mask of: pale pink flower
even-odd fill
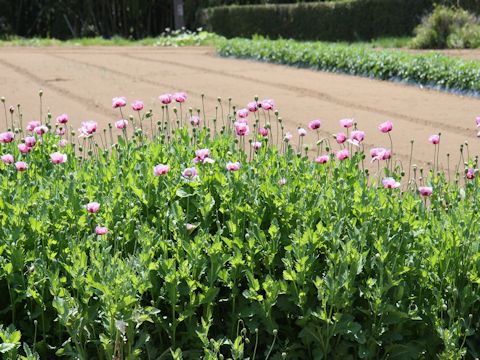
[[[249,114],[249,110],[245,108],[238,110],[237,113],[237,117],[240,118],[247,118]]]
[[[9,154],[4,154],[6,155],[2,155],[1,158],[2,163],[7,164],[12,164],[14,163],[14,159],[13,155]]]
[[[172,95],[173,98],[176,102],[181,103],[185,102],[187,99],[187,94],[184,92],[177,92]]]
[[[422,196],[428,197],[428,196],[432,195],[433,191],[432,187],[424,186],[418,188],[419,192]]]
[[[26,162],[20,161],[15,163],[15,168],[16,166],[17,171],[23,171],[27,170],[28,166]]]
[[[398,182],[394,179],[390,177],[383,179],[382,183],[384,187],[385,188],[394,189],[400,187],[400,183]]]
[[[67,143],[67,140],[65,139],[61,139],[58,143],[59,147],[63,148],[66,147]]]
[[[98,226],[96,226],[95,230],[96,234],[101,236],[107,234],[109,231],[110,230],[106,227]]]
[[[46,125],[42,125],[35,127],[33,131],[38,135],[40,135],[40,136],[48,132],[49,129],[48,128]]]
[[[247,109],[251,112],[256,112],[258,110],[258,106],[256,102],[249,102],[247,105]]]
[[[240,169],[240,163],[238,162],[228,162],[226,166],[226,168],[227,170],[232,172],[237,171]]]
[[[391,121],[387,121],[380,124],[379,124],[378,128],[382,133],[386,133],[390,132],[393,128],[393,123]]]
[[[198,177],[198,173],[196,169],[197,168],[191,167],[193,168],[187,168],[183,170],[182,175],[185,178],[190,179],[194,179]]]
[[[128,125],[128,121],[123,119],[121,119],[115,122],[115,127],[120,130],[126,129]]]
[[[187,231],[191,232],[192,231],[196,228],[195,227],[193,224],[187,223],[185,226]]]
[[[32,148],[28,146],[28,145],[24,143],[21,143],[17,146],[20,153],[25,154],[29,153],[31,149]]]
[[[466,173],[466,178],[470,180],[473,180],[475,177],[476,173],[475,169],[471,168],[469,168]]]
[[[234,123],[236,134],[239,136],[244,136],[248,135],[249,131],[249,127],[246,123],[238,122],[238,121]]]
[[[476,117],[476,125],[479,129],[480,127],[480,116],[478,117]]]
[[[136,100],[131,104],[132,110],[136,111],[140,111],[144,108],[144,104],[143,102],[139,100]]]
[[[80,135],[80,137],[88,137],[92,135],[97,129],[98,124],[94,121],[86,121],[82,123],[82,127],[79,129]]]
[[[337,160],[338,158],[341,162],[342,161],[350,157],[350,153],[349,153],[348,149],[341,149],[343,150],[339,150],[336,154]]]
[[[198,149],[200,150],[196,150],[195,153],[196,157],[193,160],[194,163],[199,163],[197,162],[204,163],[207,158],[209,158],[210,154],[210,153],[209,149]]]
[[[287,142],[288,142],[292,139],[293,135],[289,132],[287,132],[284,137],[284,141]]]
[[[85,205],[85,209],[86,209],[88,213],[96,213],[98,212],[100,208],[100,204],[97,202],[91,202]]]
[[[303,128],[298,128],[298,135],[302,137],[306,136],[307,135],[307,131]]]
[[[252,146],[255,151],[257,151],[262,147],[262,143],[257,141],[256,142],[252,142]]]
[[[164,95],[160,95],[159,98],[160,102],[165,105],[170,104],[172,100],[173,99],[171,94],[162,94]]]
[[[258,131],[261,136],[263,137],[267,137],[269,132],[267,128],[261,127],[260,127]]]
[[[435,135],[431,135],[428,140],[429,140],[429,142],[435,145],[439,144],[440,140],[440,136],[437,134],[433,134]]]
[[[336,134],[334,134],[334,138],[335,137],[337,143],[339,144],[343,144],[346,140],[347,138],[345,134],[341,132],[340,132]]]
[[[372,162],[376,160],[380,161],[381,160],[386,160],[390,159],[391,155],[391,151],[387,149],[381,148],[373,148],[370,150],[370,154],[372,158]]]
[[[56,122],[59,124],[66,124],[68,122],[69,118],[67,114],[63,114],[59,115],[56,119]]]
[[[40,126],[42,122],[38,121],[32,120],[34,121],[31,121],[27,124],[26,129],[26,130],[31,132],[34,131],[35,128]]]
[[[265,110],[270,110],[274,109],[275,104],[273,99],[264,99],[266,100],[262,100],[260,103],[261,108]]]
[[[321,164],[326,164],[329,160],[329,156],[327,155],[320,155],[322,156],[318,156],[315,160],[316,163]]]
[[[351,128],[353,125],[353,121],[354,123],[353,119],[351,119],[345,118],[347,119],[342,119],[339,121],[341,126],[345,128]]]
[[[284,186],[287,182],[286,178],[281,178],[278,182],[279,186]]]
[[[191,125],[197,127],[200,125],[200,117],[196,115],[192,115],[194,116],[191,116],[190,121]]]
[[[67,160],[67,154],[63,154],[59,152],[56,152],[50,155],[51,161],[54,164],[58,164],[65,163]]]
[[[14,139],[14,133],[10,131],[5,132],[1,133],[0,134],[0,142],[6,144],[4,143],[9,143],[13,141]]]
[[[319,119],[314,119],[316,120],[312,120],[309,124],[308,127],[312,130],[318,130],[321,126],[321,120]]]
[[[66,131],[67,130],[63,127],[59,127],[58,129],[57,127],[56,133],[58,136],[62,136],[65,135]]]
[[[360,146],[359,145],[364,139],[365,134],[363,131],[357,130],[353,130],[355,131],[352,131],[350,139],[349,138],[348,142],[356,146]]]
[[[112,108],[120,108],[126,106],[127,103],[125,97],[116,97],[112,99]]]
[[[155,166],[154,165],[153,170],[154,176],[159,176],[167,174],[170,170],[170,169],[169,165],[161,164],[159,164]]]

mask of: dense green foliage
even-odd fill
[[[475,48],[480,46],[480,25],[477,18],[472,14],[465,10],[457,8],[452,8],[441,6],[437,6],[431,14],[422,21],[422,24],[415,29],[416,36],[412,42],[412,46],[416,48]]]
[[[242,39],[232,39],[218,42],[218,50],[221,55],[238,57],[311,68],[327,71],[342,72],[349,74],[367,76],[387,80],[399,80],[437,87],[449,90],[456,90],[475,93],[480,91],[480,64],[476,61],[467,61],[437,54],[416,55],[394,50],[377,50],[367,46],[360,46],[315,42],[299,42],[292,40],[269,40],[257,38],[252,40]]]
[[[233,359],[349,359],[368,358],[417,359],[478,357],[480,340],[479,179],[448,185],[441,176],[414,173],[404,190],[378,188],[377,177],[362,171],[363,153],[358,150],[352,158],[337,163],[332,155],[327,165],[316,164],[286,143],[279,149],[270,138],[251,137],[263,142],[258,153],[243,149],[247,141],[233,135],[228,124],[219,132],[220,123],[235,116],[217,118],[215,136],[203,128],[182,127],[183,121],[167,123],[165,110],[153,138],[144,138],[138,130],[132,141],[130,128],[118,137],[118,144],[111,149],[104,146],[111,136],[111,129],[84,140],[67,135],[70,145],[60,150],[68,156],[65,163],[52,164],[49,155],[58,150],[58,136],[47,132],[26,156],[17,150],[18,139],[2,146],[0,150],[28,163],[28,170],[18,173],[13,165],[0,164],[0,289],[4,295],[0,300],[0,350],[8,360],[20,354],[50,358],[61,355],[78,359],[182,359],[218,359],[220,354]],[[208,148],[214,163],[195,164],[200,176],[189,181],[181,175],[200,148]],[[257,126],[270,120],[272,131],[280,129],[274,114],[258,111],[253,121]],[[416,183],[428,182],[433,186],[433,196],[426,201],[418,194]],[[170,165],[170,172],[155,177],[151,168],[158,163]],[[88,213],[83,206],[95,200],[101,204],[98,213]],[[240,161],[240,171],[230,172],[224,169],[227,161]],[[94,235],[97,224],[111,229],[104,235]],[[144,118],[144,127],[157,117]],[[392,175],[401,178],[398,168]]]

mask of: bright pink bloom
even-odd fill
[[[298,131],[297,129],[299,136],[303,137],[307,135],[307,131],[303,128],[298,128]]]
[[[312,130],[318,130],[321,126],[321,120],[319,119],[314,119],[316,120],[312,120],[309,124],[308,127]]]
[[[67,144],[67,140],[65,139],[61,139],[58,143],[59,147],[64,148]]]
[[[469,168],[466,173],[466,178],[470,180],[473,180],[475,177],[476,173],[475,169],[471,168]]]
[[[107,234],[109,230],[107,227],[97,226],[96,226],[95,230],[96,234],[101,236]]]
[[[337,143],[339,144],[343,144],[346,140],[347,138],[345,134],[341,132],[334,135],[334,136],[336,140]]]
[[[187,168],[183,170],[182,175],[184,177],[188,179],[194,179],[198,177],[198,173],[196,169],[193,167],[191,168]]]
[[[365,133],[362,131],[358,130],[354,130],[351,134],[351,138],[347,141],[350,143],[356,146],[360,146],[359,145],[364,139]]]
[[[1,133],[0,134],[0,142],[3,143],[9,143],[13,141],[14,139],[14,133],[9,131]]]
[[[128,121],[123,119],[121,119],[115,122],[115,127],[120,130],[126,129],[128,125]]]
[[[248,135],[249,131],[249,127],[246,123],[238,122],[238,121],[234,123],[236,134],[239,136],[243,136]]]
[[[92,135],[97,129],[97,123],[94,121],[87,121],[82,123],[82,127],[79,129],[80,135],[80,137],[88,137]]]
[[[112,99],[112,108],[119,108],[126,106],[127,103],[125,97],[116,97]]]
[[[261,127],[260,127],[258,131],[261,136],[263,137],[267,137],[269,132],[267,128]]]
[[[63,114],[59,115],[56,119],[56,122],[59,124],[66,124],[68,122],[69,118],[67,114]]]
[[[226,166],[226,168],[227,170],[232,172],[237,171],[240,169],[240,163],[238,162],[228,162]]]
[[[287,142],[289,142],[292,138],[293,137],[291,133],[289,132],[287,132],[284,137],[284,141]]]
[[[252,142],[252,147],[253,147],[255,151],[257,151],[262,147],[262,143],[257,141],[256,142]]]
[[[428,196],[432,195],[433,191],[432,187],[424,186],[418,188],[419,192],[422,196],[428,197]]]
[[[21,143],[17,146],[20,153],[25,154],[29,153],[31,149],[32,148],[28,146],[28,145],[24,143]]]
[[[176,92],[178,93],[174,93],[172,97],[176,102],[181,103],[185,102],[187,98],[187,94],[184,92]]]
[[[66,131],[67,130],[63,127],[59,127],[58,129],[57,127],[56,134],[60,136],[61,136],[65,135]]]
[[[315,160],[316,163],[321,164],[326,164],[329,160],[329,156],[327,155],[320,155],[322,156],[318,156]]]
[[[26,162],[20,161],[15,163],[15,168],[16,166],[17,171],[23,171],[27,170],[28,166]]]
[[[34,128],[34,132],[38,135],[40,135],[40,136],[48,132],[49,129],[48,128],[46,125],[41,125],[39,126],[38,126]]]
[[[264,99],[266,100],[262,100],[260,103],[261,108],[265,110],[270,110],[274,109],[275,104],[273,99]]]
[[[197,127],[199,126],[200,122],[200,117],[196,115],[192,115],[194,116],[191,116],[190,121],[191,125]]]
[[[144,108],[144,104],[143,102],[139,100],[136,100],[131,104],[132,110],[136,111],[140,111]]]
[[[435,145],[439,144],[440,140],[440,136],[437,134],[433,134],[435,135],[431,135],[428,140],[429,140],[429,142]]]
[[[170,103],[171,103],[172,99],[172,94],[164,94],[159,96],[159,99],[162,104],[166,105]]]
[[[390,132],[393,128],[393,123],[391,121],[387,121],[380,124],[379,124],[378,128],[382,133],[386,133]]]
[[[100,204],[97,202],[91,202],[85,205],[85,209],[86,209],[88,213],[96,213],[98,212],[100,208]]]
[[[154,165],[153,170],[154,176],[159,176],[167,174],[170,170],[170,169],[169,165],[159,164],[155,166]]]
[[[256,112],[258,110],[258,106],[256,102],[249,102],[247,105],[247,109],[251,112]]]
[[[196,157],[193,160],[194,163],[198,163],[199,161],[200,163],[211,162],[206,160],[210,157],[210,153],[208,149],[198,149],[200,150],[196,150],[195,153]]]
[[[37,121],[33,120],[35,121],[30,121],[27,125],[26,130],[31,132],[34,131],[35,128],[40,126],[41,124],[41,122],[39,121]]]
[[[341,149],[343,150],[339,150],[336,154],[337,160],[338,158],[341,162],[342,161],[350,157],[350,153],[349,153],[348,149]]]
[[[370,154],[372,158],[372,162],[376,160],[380,161],[381,160],[386,160],[390,159],[391,155],[391,151],[387,149],[381,148],[373,148],[370,150]]]
[[[479,127],[480,127],[480,116],[478,117],[476,117],[476,126]]]
[[[342,119],[339,121],[341,126],[345,128],[351,128],[353,125],[353,121],[354,123],[353,119]]]
[[[385,188],[394,189],[400,187],[400,183],[396,181],[392,178],[391,177],[383,179],[382,183],[384,187]]]
[[[1,158],[2,163],[7,164],[12,164],[14,163],[14,159],[13,155],[9,154],[4,154],[6,155],[2,155]]]
[[[50,155],[51,161],[54,164],[58,164],[65,163],[67,160],[67,155],[59,152],[56,152]]]
[[[237,117],[242,118],[247,118],[249,114],[249,110],[245,108],[238,110],[237,113]]]

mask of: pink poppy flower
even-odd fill
[[[390,132],[393,128],[393,123],[391,121],[387,121],[380,124],[379,124],[378,128],[382,133],[386,133]]]
[[[187,223],[185,226],[187,231],[191,232],[192,231],[196,228],[195,227],[193,224]]]
[[[260,127],[258,131],[261,136],[263,137],[267,137],[269,132],[267,128],[261,127]]]
[[[14,163],[14,159],[13,155],[9,154],[6,154],[1,156],[1,160],[3,164],[12,164]]]
[[[384,187],[384,188],[393,189],[400,187],[400,183],[396,181],[392,178],[391,177],[383,179],[382,183]]]
[[[236,134],[239,136],[244,136],[248,135],[249,131],[249,127],[246,123],[238,122],[238,121],[234,123]]]
[[[28,145],[24,143],[21,143],[17,146],[20,153],[25,154],[29,153],[31,149],[32,148],[28,146]]]
[[[314,119],[316,120],[312,120],[309,124],[308,127],[312,130],[318,130],[321,126],[321,120],[319,119]]]
[[[261,108],[268,111],[269,110],[273,110],[275,105],[273,99],[264,99],[266,100],[262,100],[260,103]]]
[[[63,114],[59,115],[56,119],[56,122],[59,124],[66,124],[68,122],[69,118],[67,114]]]
[[[36,120],[32,121],[31,121],[27,124],[26,129],[26,130],[31,132],[34,131],[35,128],[40,126],[41,124],[41,122],[39,121],[34,121]]]
[[[479,127],[480,127],[480,116],[478,117],[476,117],[476,126]]]
[[[159,164],[155,166],[154,165],[153,170],[154,176],[158,177],[159,176],[167,174],[170,170],[170,169],[169,165]]]
[[[256,112],[258,110],[258,106],[256,102],[249,102],[247,105],[247,109],[251,112]]]
[[[63,148],[66,147],[67,143],[67,140],[65,139],[61,139],[58,143],[59,147]]]
[[[79,129],[80,135],[80,137],[88,137],[92,135],[97,129],[97,123],[94,121],[86,121],[82,123],[82,127]]]
[[[440,136],[437,134],[433,134],[435,135],[431,135],[428,140],[429,140],[430,143],[435,145],[439,144],[440,140]]]
[[[278,182],[279,186],[284,186],[287,182],[286,178],[281,178]]]
[[[381,160],[386,160],[390,159],[391,155],[391,151],[383,148],[372,148],[370,151],[371,159],[372,157],[372,162],[376,160],[380,161]]]
[[[85,209],[86,209],[88,213],[96,213],[98,212],[100,208],[100,204],[97,202],[91,202],[85,205]]]
[[[38,135],[40,135],[40,136],[48,132],[49,130],[47,126],[45,125],[42,125],[35,127],[33,131]]]
[[[59,127],[58,129],[57,127],[56,133],[58,136],[62,136],[65,135],[66,131],[67,130],[63,127]]]
[[[365,133],[362,131],[358,130],[354,130],[351,134],[351,138],[347,141],[350,143],[356,146],[360,146],[359,145],[364,139]]]
[[[350,153],[349,153],[348,149],[341,149],[343,150],[339,150],[336,154],[337,160],[338,158],[341,162],[342,161],[350,157]]]
[[[127,103],[125,97],[116,97],[112,99],[112,108],[120,108],[126,106]]]
[[[321,164],[326,164],[329,160],[329,156],[327,155],[320,155],[322,156],[318,156],[315,160],[316,163]]]
[[[1,133],[0,134],[0,142],[6,144],[4,143],[9,143],[13,141],[14,139],[14,133],[10,131],[5,132]]]
[[[123,119],[121,119],[115,122],[115,127],[120,130],[126,129],[128,124],[128,121]]]
[[[236,114],[238,116],[236,117],[243,118],[247,118],[249,114],[249,110],[245,108],[238,110]]]
[[[159,99],[162,104],[166,105],[171,103],[173,98],[171,94],[164,94],[159,96]]]
[[[341,126],[345,128],[351,128],[353,125],[353,121],[354,123],[353,119],[342,119],[339,121]]]
[[[95,231],[97,235],[102,236],[108,233],[109,231],[110,230],[106,227],[98,226],[96,226]]]
[[[28,166],[26,162],[20,161],[18,162],[16,162],[15,165],[16,169],[21,172],[27,170]]]
[[[298,128],[298,135],[302,137],[306,136],[307,135],[307,131],[303,128]]]
[[[58,164],[65,163],[67,160],[67,155],[59,152],[56,152],[50,155],[51,161],[54,164]]]
[[[200,117],[196,115],[192,115],[194,116],[191,116],[190,121],[191,125],[197,127],[200,125]]]
[[[190,179],[194,179],[198,177],[198,173],[196,169],[193,167],[191,168],[187,168],[183,170],[182,175],[185,178]]]
[[[226,168],[227,170],[232,172],[237,171],[240,169],[240,163],[238,162],[228,162],[226,166]]]
[[[184,92],[176,92],[178,93],[174,93],[172,97],[176,102],[181,103],[185,102],[187,99],[187,94]]]
[[[144,104],[143,102],[139,100],[136,100],[131,104],[132,110],[136,111],[140,111],[144,108]]]
[[[292,139],[293,135],[289,132],[287,132],[284,137],[284,141],[287,142],[288,142]]]
[[[424,186],[418,188],[419,192],[422,196],[427,197],[431,195],[432,195],[433,191],[432,187]]]
[[[257,151],[262,147],[262,143],[257,141],[256,142],[252,142],[252,146],[255,151]]]
[[[473,180],[475,177],[476,173],[475,169],[471,168],[469,168],[466,173],[466,178],[470,180]]]
[[[345,134],[341,132],[340,133],[334,134],[335,139],[338,144],[343,144],[346,140],[347,138]]]
[[[195,153],[196,157],[193,160],[194,163],[198,163],[199,162],[204,163],[207,158],[209,158],[210,153],[208,149],[198,149],[200,150],[196,150]]]

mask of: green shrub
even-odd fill
[[[452,47],[457,48],[472,47],[477,41],[475,40],[480,32],[480,28],[476,17],[467,11],[459,8],[441,6],[437,6],[429,16],[425,17],[421,24],[415,30],[416,36],[413,40],[412,45],[416,48],[448,48]]]

